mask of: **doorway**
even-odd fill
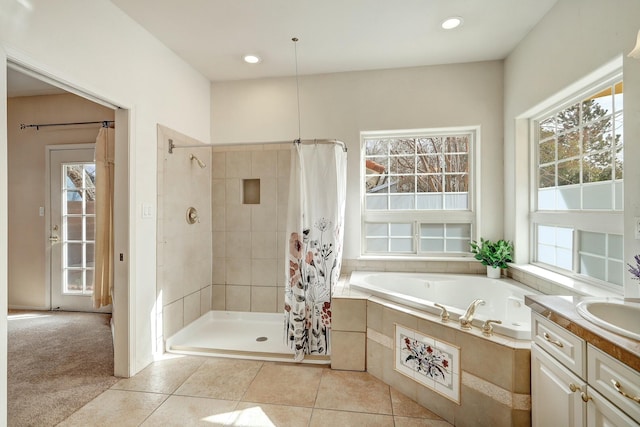
[[[45,77],[9,61],[7,85],[7,132],[8,140],[7,153],[10,166],[20,169],[15,179],[9,178],[9,194],[14,193],[14,200],[34,198],[26,208],[9,200],[9,214],[18,224],[9,224],[9,269],[21,274],[27,279],[16,282],[14,275],[9,272],[9,308],[47,310],[51,307],[72,310],[81,309],[65,302],[57,303],[46,282],[50,281],[51,273],[47,266],[52,246],[64,247],[60,242],[53,246],[49,239],[54,238],[50,208],[46,201],[51,190],[48,185],[49,171],[45,171],[49,153],[45,147],[49,145],[76,145],[95,141],[99,125],[89,125],[22,129],[21,123],[54,123],[96,121],[115,121],[116,158],[114,199],[116,204],[114,214],[116,262],[114,274],[114,292],[113,317],[114,372],[116,376],[129,377],[131,370],[131,350],[129,328],[129,267],[128,260],[129,236],[129,111],[98,100],[80,91]],[[93,267],[90,252],[91,236],[86,234],[91,218],[90,212],[86,211],[75,217],[76,229],[70,231],[77,232],[77,224],[81,224],[83,237],[79,240],[69,238],[66,243],[77,245],[66,256],[71,258],[65,267],[61,262],[59,277],[72,276],[67,294],[91,302],[91,297],[71,294],[85,293],[91,289],[88,273]],[[49,115],[42,119],[33,116],[43,113],[43,103],[57,101],[57,107],[49,107]],[[27,235],[34,237],[19,251],[14,251],[11,242],[24,241]],[[26,79],[26,92],[15,94],[12,76],[18,76],[20,89],[24,91]],[[15,152],[32,143],[32,151],[19,157]],[[26,102],[30,98],[39,98],[37,105],[19,106],[20,102]],[[28,116],[23,120],[17,117],[17,113]],[[59,224],[57,232],[63,232],[63,227]],[[84,165],[91,165],[84,160],[79,160]]]

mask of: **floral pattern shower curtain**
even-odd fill
[[[302,361],[305,355],[330,355],[331,306],[331,292],[339,277],[342,258],[343,228],[346,193],[346,152],[338,144],[303,144],[295,143],[292,149],[287,227],[285,305],[285,339],[294,352],[295,361]]]

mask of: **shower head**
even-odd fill
[[[199,159],[199,158],[192,154],[190,154],[190,160],[195,160],[200,168],[205,168],[206,166],[206,164]]]

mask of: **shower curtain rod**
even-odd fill
[[[189,145],[177,145],[169,138],[168,151],[171,155],[174,149],[179,148],[191,148],[224,147],[231,147],[241,145],[258,145],[281,144],[287,144],[287,141],[280,141],[260,142],[241,144],[219,144],[213,145],[209,144]],[[344,152],[347,152],[347,148],[344,142],[334,139],[311,139],[303,140],[297,139],[293,141],[293,143],[304,144],[335,144],[341,146]]]
[[[109,124],[113,124],[115,120],[105,120],[103,121],[98,121],[80,122],[60,123],[38,124],[31,124],[27,125],[25,124],[20,124],[20,129],[23,130],[27,128],[33,128],[35,127],[37,131],[41,127],[62,126],[77,125],[96,124],[100,124],[104,127],[108,127]]]
[[[294,143],[303,144],[333,144],[341,146],[344,152],[347,152],[347,148],[345,143],[341,141],[334,139],[313,139],[303,140],[297,139],[293,141]]]
[[[168,139],[168,150],[169,154],[172,154],[174,149],[177,148],[210,148],[214,145],[209,144],[205,144],[181,145],[176,145],[173,141],[172,139]]]

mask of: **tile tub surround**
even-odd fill
[[[526,296],[525,302],[532,310],[538,313],[599,349],[637,371],[640,371],[640,341],[633,340],[610,332],[582,318],[576,310],[576,304],[585,299],[594,299],[587,297],[572,297],[549,295]],[[639,298],[634,298],[629,301],[640,302]]]
[[[334,360],[340,362],[357,359],[364,353],[366,371],[456,426],[507,426],[530,425],[531,420],[530,377],[530,341],[513,340],[497,335],[485,338],[477,328],[467,331],[460,330],[457,322],[442,323],[439,317],[347,289],[345,277],[336,287],[333,302],[334,330],[356,334],[365,334],[366,348],[359,348],[357,339],[347,344],[337,343],[332,349],[332,369],[349,369],[344,365],[335,365]],[[460,405],[429,389],[395,370],[394,342],[396,324],[452,344],[460,348],[461,377],[460,382]],[[365,321],[356,314],[362,312],[364,306],[366,313]]]

